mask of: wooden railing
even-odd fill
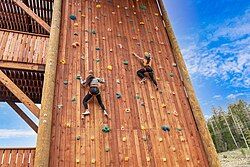
[[[34,166],[35,148],[0,148],[0,167],[13,167],[11,166],[20,167],[32,167]]]

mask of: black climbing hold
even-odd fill
[[[161,128],[162,130],[166,132],[166,131],[170,131],[170,127],[166,125],[163,125]]]
[[[104,125],[102,129],[103,132],[106,133],[110,132],[111,129],[110,128],[108,125]]]
[[[72,20],[76,20],[76,16],[72,14],[73,15],[71,15],[68,17]]]

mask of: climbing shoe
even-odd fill
[[[88,115],[91,113],[89,112],[91,111],[87,110],[83,113],[82,114],[83,116]]]

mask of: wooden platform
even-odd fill
[[[137,1],[125,0],[110,0],[98,2],[93,0],[64,0],[63,5],[63,13],[61,31],[60,45],[56,85],[56,90],[54,100],[53,121],[50,158],[50,166],[70,167],[77,166],[144,166],[165,166],[178,167],[208,166],[208,162],[185,92],[182,81],[178,72],[167,35],[155,0],[141,0]],[[95,98],[90,103],[91,114],[81,121],[81,114],[84,110],[81,101],[88,90],[81,86],[77,76],[85,77],[91,68],[97,76],[105,78],[106,83],[102,88],[102,98],[111,117],[110,121],[104,117]],[[153,54],[153,67],[161,90],[156,92],[149,78],[144,86],[139,84],[139,79],[136,75],[136,71],[141,68],[139,63],[130,53],[135,52],[142,56],[145,50]],[[111,132],[103,134],[102,129],[104,123],[111,127]],[[170,132],[164,132],[161,128],[162,124],[170,126]],[[76,15],[76,21],[69,19],[69,15]],[[115,93],[120,93],[122,97],[118,100]],[[112,70],[108,70],[107,66],[112,66]],[[124,65],[124,61],[128,61],[128,65]]]

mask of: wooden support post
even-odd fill
[[[50,26],[36,14],[27,6],[20,0],[13,0],[13,2],[14,2],[21,8],[30,16],[36,21],[37,21],[37,23],[41,25],[49,34],[50,32]]]
[[[30,127],[37,133],[38,130],[38,126],[24,113],[15,103],[11,101],[7,101],[7,102],[14,110]]]
[[[41,107],[41,111],[39,125],[37,141],[36,153],[35,158],[35,165],[33,166],[40,167],[47,167],[49,166],[50,144],[51,139],[52,117],[53,104],[54,94],[56,75],[57,60],[59,45],[60,30],[61,20],[61,16],[62,0],[55,0],[54,3],[54,7],[53,11],[52,20],[51,30],[48,48],[46,56],[45,78],[44,81],[42,98]]]
[[[201,108],[195,94],[189,75],[188,71],[183,58],[179,47],[173,30],[162,0],[155,0],[158,2],[163,19],[165,23],[165,27],[169,38],[173,53],[181,75],[183,79],[183,83],[186,89],[188,96],[189,103],[190,103],[193,114],[202,140],[206,154],[208,158],[209,165],[212,167],[220,167],[220,162],[213,142],[208,129],[206,123],[205,119],[201,110]]]
[[[30,98],[18,87],[13,83],[11,79],[7,78],[9,77],[5,75],[1,69],[0,70],[0,82],[2,82],[8,89],[10,91],[27,107],[38,119],[39,117],[40,110]]]

